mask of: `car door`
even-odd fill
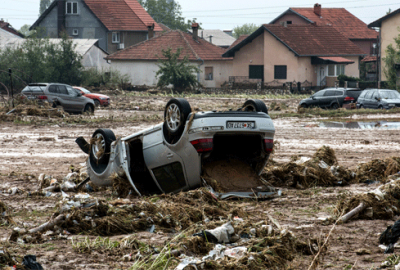
[[[163,140],[162,127],[160,127],[147,133],[143,136],[143,154],[146,165],[160,190],[166,193],[179,191],[188,188],[188,184],[183,161],[181,157],[166,145]]]
[[[324,94],[323,98],[321,98],[320,104],[324,107],[326,108],[331,106],[332,103],[336,100],[335,97],[335,90],[326,90]]]
[[[370,90],[365,94],[363,102],[363,106],[366,108],[372,108],[372,101],[371,99],[374,91],[372,90]]]
[[[321,104],[325,91],[326,90],[321,90],[314,94],[310,97],[311,99],[309,103],[309,107],[313,107],[318,106],[316,107],[321,107],[320,102]]]
[[[379,92],[375,90],[372,95],[371,104],[371,108],[376,109],[378,109],[379,103],[380,105],[379,98],[380,100]]]
[[[66,85],[65,87],[67,88],[68,94],[69,103],[71,104],[71,107],[73,107],[74,111],[78,112],[82,112],[87,102],[86,103],[86,98],[79,93],[81,92],[79,92],[71,87],[71,86]]]

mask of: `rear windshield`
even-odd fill
[[[348,89],[347,94],[349,97],[358,98],[362,92],[362,90],[349,90]]]
[[[43,92],[43,91],[45,88],[45,86],[27,86],[21,91],[26,92]]]
[[[396,91],[379,91],[379,94],[382,99],[399,99],[400,97],[399,93]]]

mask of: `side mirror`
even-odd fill
[[[379,101],[380,101],[380,98],[379,97],[375,97],[376,100]]]
[[[82,93],[78,92],[77,95],[79,97],[83,96],[82,95]]]
[[[317,99],[313,96],[310,97],[314,100]]]

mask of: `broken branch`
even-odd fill
[[[44,231],[50,229],[56,225],[57,225],[63,222],[66,216],[61,214],[54,219],[47,222],[43,224],[38,227],[31,229],[27,232],[32,233],[34,233]]]

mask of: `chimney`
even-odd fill
[[[316,3],[314,6],[314,12],[317,16],[321,17],[321,4]]]
[[[154,23],[149,23],[147,24],[148,32],[148,39],[150,39],[154,37],[154,27],[155,27]]]
[[[224,30],[222,31],[231,36],[233,36],[233,30]]]
[[[59,0],[57,4],[57,27],[58,37],[61,37],[61,33],[65,31],[66,27],[65,28],[65,23],[66,5],[66,1],[64,0]]]
[[[197,41],[198,39],[198,34],[199,24],[197,23],[193,23],[192,25],[193,39]]]

